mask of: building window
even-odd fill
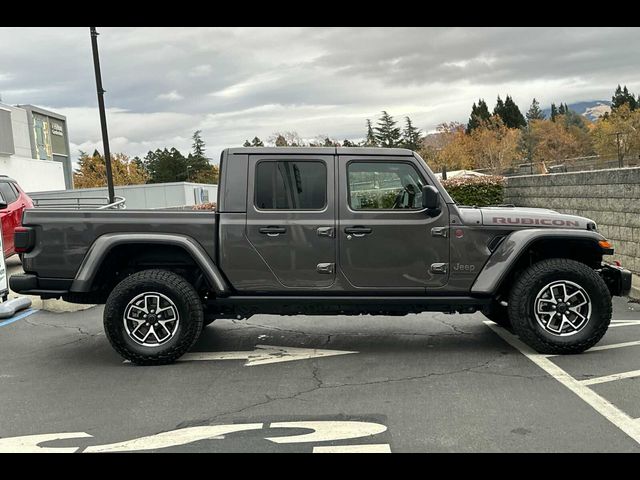
[[[33,115],[34,125],[34,129],[37,158],[41,160],[52,160],[52,150],[50,134],[50,128],[48,118],[40,115],[35,114]]]
[[[325,208],[327,196],[327,169],[324,162],[316,161],[261,161],[256,165],[255,186],[255,204],[257,208],[268,210],[319,210]]]

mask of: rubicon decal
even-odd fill
[[[574,220],[555,219],[543,218],[517,217],[492,217],[492,223],[499,224],[522,225],[535,225],[563,227],[580,227],[579,222]]]

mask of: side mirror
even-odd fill
[[[422,207],[431,210],[436,210],[440,208],[440,196],[438,190],[434,187],[430,185],[426,185],[422,187]]]

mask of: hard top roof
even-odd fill
[[[297,154],[336,155],[351,155],[374,156],[412,156],[413,152],[409,149],[397,148],[382,148],[360,147],[236,147],[225,149],[229,155],[244,155],[248,154],[273,155],[293,155]]]

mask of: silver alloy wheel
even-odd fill
[[[175,336],[179,325],[179,314],[175,303],[165,295],[155,292],[145,292],[132,299],[125,308],[123,319],[125,329],[129,337],[138,344],[147,347],[157,347],[165,344]]]
[[[534,307],[534,314],[540,326],[553,335],[562,336],[574,335],[583,329],[589,322],[591,315],[591,301],[587,292],[579,285],[570,281],[563,280],[552,282],[543,287],[535,298]]]

